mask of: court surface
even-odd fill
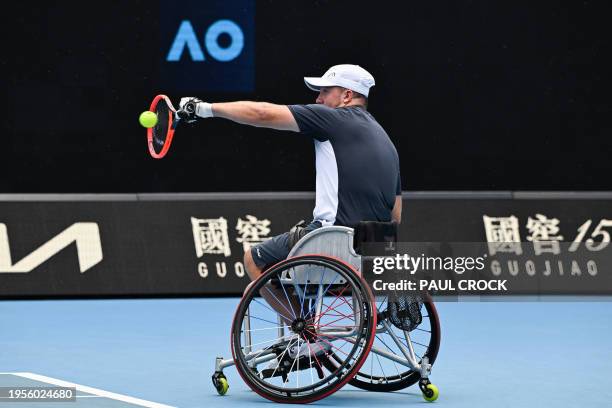
[[[215,356],[229,357],[229,328],[238,298],[212,299],[97,300],[79,301],[0,301],[0,386],[39,386],[68,383],[77,385],[77,403],[0,403],[0,407],[135,407],[228,407],[265,406],[271,404],[248,389],[232,366],[225,370],[230,386],[227,396],[219,397],[211,383]],[[612,301],[532,302],[437,302],[442,330],[441,349],[430,379],[440,388],[440,398],[431,406],[448,407],[608,407],[612,398]],[[425,406],[417,386],[395,393],[371,393],[348,386],[312,406],[391,407]]]

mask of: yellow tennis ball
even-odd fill
[[[142,126],[146,128],[151,128],[155,126],[157,124],[158,120],[157,116],[154,112],[150,111],[143,111],[139,117],[139,121]]]

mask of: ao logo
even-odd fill
[[[239,56],[244,46],[244,35],[242,30],[237,24],[230,20],[218,20],[209,27],[204,37],[204,45],[208,53],[214,59],[223,62],[231,61]],[[198,40],[193,27],[189,20],[183,20],[181,23],[167,56],[167,61],[179,61],[185,48],[187,48],[193,61],[205,61],[206,58]],[[223,49],[219,44],[219,37],[223,34],[228,34],[231,40],[231,44]]]

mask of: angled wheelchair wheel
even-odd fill
[[[376,307],[371,291],[363,279],[348,265],[337,259],[316,255],[306,255],[292,258],[275,265],[269,269],[247,289],[237,309],[232,325],[231,342],[233,358],[240,375],[251,389],[265,398],[282,403],[306,403],[316,401],[333,393],[351,380],[365,361],[374,339],[376,327]],[[329,367],[323,361],[334,355],[336,365]]]
[[[409,332],[405,332],[395,326],[384,316],[384,312],[387,308],[387,297],[377,301],[377,308],[380,317],[388,322],[387,327],[393,331],[394,337],[386,330],[382,329],[382,320],[378,321],[378,331],[375,336],[372,349],[365,362],[349,384],[368,391],[387,392],[400,390],[418,383],[421,378],[420,373],[411,369],[376,352],[377,349],[390,353],[396,356],[403,357],[397,341],[406,349],[411,346],[414,351],[416,359],[420,364],[426,356],[429,363],[433,365],[438,353],[441,335],[439,318],[434,304],[431,299],[426,299],[421,306],[421,312],[422,320],[419,325]],[[324,363],[331,369],[339,364],[337,356],[333,355]]]

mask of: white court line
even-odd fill
[[[12,373],[0,373],[1,374],[9,374],[62,387],[73,387],[80,391],[111,399],[149,408],[175,408],[175,407],[163,404],[140,399],[90,387],[77,384],[33,373],[23,372],[14,372]]]

